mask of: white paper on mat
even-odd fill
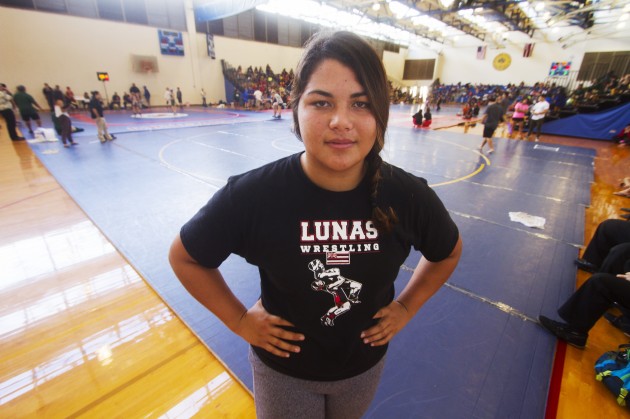
[[[515,222],[519,222],[523,224],[528,227],[543,229],[546,221],[546,219],[542,217],[532,215],[522,212],[509,212],[509,216],[511,221]]]

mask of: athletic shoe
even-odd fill
[[[576,266],[580,269],[588,272],[593,273],[598,269],[598,267],[592,263],[587,261],[586,260],[581,258],[577,258],[574,262]]]
[[[552,320],[540,314],[539,318],[540,324],[559,339],[564,341],[570,345],[580,349],[585,349],[588,334],[586,333],[579,332],[573,329],[567,324]]]

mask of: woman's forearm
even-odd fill
[[[422,257],[415,269],[409,282],[398,297],[397,301],[401,302],[408,311],[411,316],[415,315],[420,308],[431,298],[448,279],[456,267],[462,252],[462,242],[460,237],[450,255],[445,259],[439,262],[431,262]]]

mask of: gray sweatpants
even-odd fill
[[[385,362],[385,357],[369,370],[357,376],[347,379],[335,381],[312,381],[295,378],[278,372],[265,365],[250,347],[249,359],[253,370],[255,405],[258,419],[280,419],[284,418],[317,419],[343,419],[360,418],[368,408],[375,394]]]

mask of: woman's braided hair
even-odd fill
[[[369,99],[371,111],[376,121],[376,138],[373,146],[365,160],[366,166],[366,176],[371,178],[370,202],[372,206],[372,218],[378,230],[388,232],[392,230],[394,224],[398,221],[394,210],[390,207],[383,209],[379,199],[379,187],[383,162],[380,153],[384,146],[385,140],[385,133],[389,116],[389,89],[385,71],[382,62],[372,47],[360,37],[350,32],[340,31],[336,32],[320,32],[312,36],[305,46],[305,51],[298,65],[291,92],[291,101],[295,135],[302,140],[298,119],[298,105],[312,74],[321,62],[327,59],[333,59],[353,70],[358,81],[364,88]]]

